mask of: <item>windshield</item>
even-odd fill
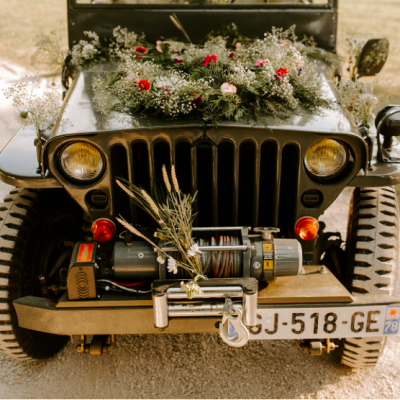
[[[307,5],[312,4],[328,4],[330,0],[75,0],[79,4],[178,4],[182,5],[201,4],[240,4],[244,5],[277,4],[303,4]]]

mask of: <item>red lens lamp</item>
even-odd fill
[[[306,241],[314,240],[318,233],[319,225],[318,221],[314,218],[310,217],[303,217],[298,220],[295,225],[295,231],[298,236],[302,239]]]
[[[114,235],[116,231],[116,229],[115,225],[111,220],[107,219],[97,219],[92,225],[92,230],[95,240],[99,242],[106,242],[110,240]]]

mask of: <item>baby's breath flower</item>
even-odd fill
[[[17,121],[24,127],[31,125],[35,126],[36,133],[39,139],[41,134],[55,124],[60,123],[61,117],[61,100],[58,92],[46,91],[43,95],[39,95],[38,73],[26,75],[27,80],[20,81],[4,90],[4,94],[7,99],[11,98],[13,106],[17,108],[18,110],[15,116]]]

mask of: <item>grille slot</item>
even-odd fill
[[[218,147],[206,142],[201,142],[191,148],[192,137],[186,136],[170,142],[156,135],[147,142],[139,139],[133,142],[131,148],[131,174],[133,182],[149,191],[153,191],[157,181],[162,184],[162,166],[166,165],[168,173],[174,163],[181,190],[186,193],[198,191],[198,197],[193,207],[198,214],[195,220],[195,226],[278,226],[283,233],[292,228],[296,212],[297,186],[300,164],[300,149],[297,144],[289,143],[283,146],[274,139],[265,137],[259,142],[252,139],[244,140],[239,144],[225,136],[219,141],[214,139]],[[151,223],[147,216],[140,210],[133,206],[132,221],[147,226]]]
[[[148,192],[150,192],[152,187],[151,182],[151,178],[150,157],[149,148],[146,142],[142,141],[135,141],[132,146],[132,182],[139,187],[143,188]],[[132,205],[133,219],[136,222],[144,226],[151,226],[152,222],[151,218],[146,212],[136,205]]]
[[[295,218],[297,197],[298,183],[299,161],[300,154],[299,147],[294,144],[287,144],[282,151],[282,168],[280,186],[279,208],[278,223],[282,232],[286,232],[290,228],[294,225],[290,226]]]

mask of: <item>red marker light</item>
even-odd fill
[[[303,217],[298,220],[295,225],[295,231],[298,236],[302,239],[307,241],[312,240],[316,237],[318,233],[319,225],[317,220],[311,217]]]
[[[95,240],[99,242],[106,242],[110,240],[113,236],[115,233],[116,229],[115,225],[111,220],[107,219],[99,219],[94,222],[92,226],[92,230]]]

